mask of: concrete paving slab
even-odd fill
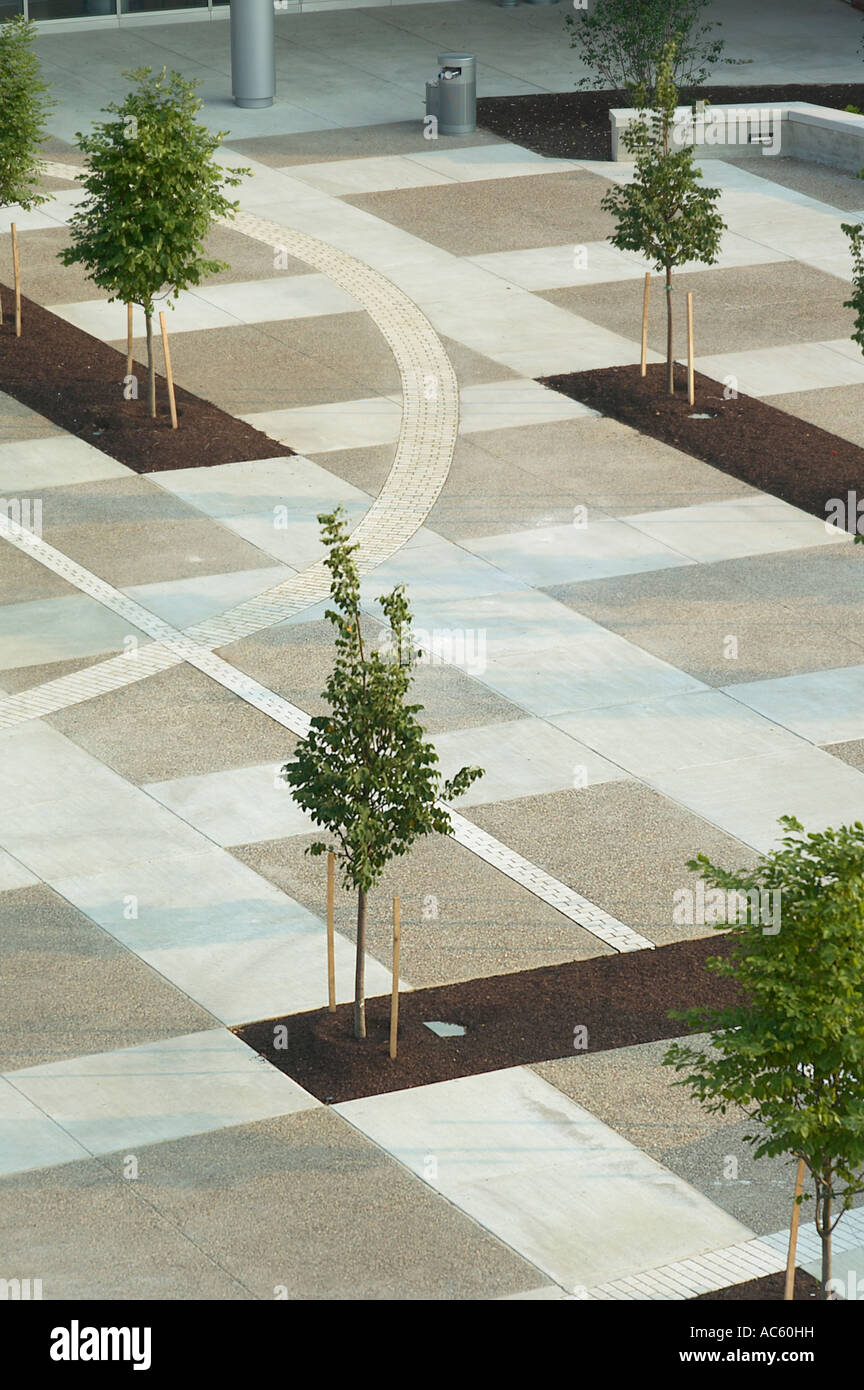
[[[630,775],[650,779],[660,773],[778,752],[806,751],[808,745],[768,718],[752,717],[730,695],[741,687],[735,687],[728,694],[706,690],[660,700],[617,705],[608,710],[591,710],[555,718],[555,725],[615,762]]]
[[[0,590],[4,604],[24,603],[58,597],[71,597],[76,593],[67,581],[42,565],[38,561],[12,545],[5,544],[0,547]],[[35,520],[36,513],[33,507],[31,514]],[[0,501],[0,514],[5,510]],[[7,684],[6,689],[11,693],[12,687]]]
[[[319,453],[337,449],[360,447],[373,444],[395,442],[399,434],[402,416],[400,404],[384,395],[311,407],[291,408],[250,414],[243,417],[253,427],[288,445],[300,454]]]
[[[721,382],[733,377],[736,389],[750,395],[764,397],[804,391],[820,387],[855,386],[864,382],[864,362],[858,363],[819,343],[807,343],[696,357],[696,369]]]
[[[662,542],[679,553],[705,563],[780,550],[850,542],[847,532],[827,528],[824,522],[799,509],[766,494],[757,494],[743,499],[721,501],[656,513],[631,514],[627,519],[628,524]]]
[[[568,525],[542,526],[502,535],[492,535],[464,542],[468,549],[528,583],[540,586],[596,579],[622,574],[687,565],[694,562],[667,545],[648,537],[623,521],[603,517],[589,520],[587,525],[577,525],[577,517]]]
[[[0,919],[4,943],[5,1004],[0,1035],[0,1068],[7,1072],[44,1063],[138,1044],[213,1026],[214,1018],[186,997],[51,889],[38,883],[0,894]]]
[[[90,1154],[99,1154],[317,1107],[320,1103],[285,1075],[261,1061],[254,1052],[225,1029],[218,1028],[119,1050],[20,1070],[7,1077],[21,1095],[37,1106]]]
[[[132,598],[176,628],[184,629],[225,611],[284,581],[294,572],[290,567],[277,565],[268,568],[212,574],[131,586],[125,590]]]
[[[311,818],[295,802],[287,785],[279,776],[280,764],[266,764],[146,785],[148,794],[200,830],[218,845],[225,846],[312,832],[314,828]]]
[[[79,1145],[59,1167],[48,1166],[3,1177],[0,1229],[10,1267],[27,1271],[38,1258],[44,1299],[90,1299],[104,1301],[147,1299],[232,1301],[251,1298],[249,1290],[217,1264],[151,1204],[138,1198],[139,1182],[125,1178],[123,1157],[82,1158]],[[146,1157],[162,1146],[154,1146],[135,1155],[146,1166]]]
[[[140,863],[89,875],[71,873],[56,882],[57,891],[197,1003],[228,1025],[321,1007],[327,1001],[326,936],[322,921],[230,855],[212,848],[155,863]],[[337,999],[353,999],[354,950],[340,933],[335,947]],[[390,972],[371,959],[367,967],[368,992],[388,992],[391,986]]]
[[[0,849],[0,893],[5,893],[28,887],[39,882],[38,878],[29,871],[25,866],[14,859],[4,851]]]
[[[597,414],[588,407],[554,392],[536,381],[510,380],[465,386],[460,392],[460,432],[464,434],[527,424],[535,425],[558,420],[593,417]]]
[[[728,689],[728,693],[736,700],[813,743],[826,744],[856,740],[864,736],[864,666],[855,666],[843,669],[815,672],[768,681],[737,683]]]
[[[6,1078],[0,1076],[0,1175],[36,1168],[52,1166],[87,1157],[87,1151],[72,1135],[46,1115],[40,1106],[32,1102]]]
[[[683,1086],[672,1084],[680,1078],[661,1063],[670,1043],[662,1041],[603,1052],[587,1052],[537,1065],[531,1068],[628,1140],[701,1192],[706,1198],[762,1236],[773,1232],[789,1221],[795,1174],[795,1162],[789,1155],[754,1160],[752,1147],[742,1138],[754,1128],[744,1112],[733,1108],[724,1116],[708,1114]],[[709,1041],[706,1034],[687,1039],[702,1047]],[[813,1209],[809,1201],[803,1215]]]
[[[578,891],[657,945],[713,935],[712,926],[675,921],[676,889],[696,889],[698,880],[684,866],[701,851],[729,870],[756,862],[754,852],[695,813],[640,782],[624,780],[469,808],[467,818],[565,883],[578,886]]]
[[[250,759],[258,762],[283,760],[294,747],[294,737],[285,729],[197,670],[182,664],[167,671],[51,715],[47,722],[129,781],[139,783],[222,770],[232,765],[246,765]],[[46,680],[65,672],[45,673]],[[135,730],[135,738],[129,738],[130,728]]]
[[[528,587],[523,581],[495,565],[450,542],[437,539],[429,543],[404,548],[361,581],[361,600],[366,611],[381,619],[381,612],[376,599],[397,584],[406,584],[415,612],[416,623],[420,603],[430,600],[444,601],[528,591]]]
[[[451,182],[452,175],[436,171],[402,155],[361,157],[344,160],[331,160],[320,164],[308,163],[299,166],[285,166],[287,172],[291,172],[296,179],[321,191],[335,196],[432,185]]]
[[[220,518],[247,514],[255,516],[274,511],[277,506],[289,507],[292,512],[300,505],[308,512],[325,507],[328,502],[368,501],[366,495],[323,467],[301,455],[219,465],[208,469],[190,468],[149,475],[155,483],[209,516]]]
[[[126,312],[122,303],[95,298],[82,301],[47,305],[52,313],[104,342],[115,340],[126,334]],[[184,291],[175,299],[168,299],[159,306],[166,314],[166,322],[170,334],[220,327],[229,327],[238,321],[235,315],[217,308],[191,291]],[[142,338],[147,331],[143,312],[138,306],[133,306],[133,336]]]
[[[563,737],[541,719],[526,719],[439,734],[434,740],[443,775],[448,778],[464,765],[476,765],[484,768],[484,776],[459,799],[459,808],[567,789],[580,785],[619,780],[626,775],[613,761],[600,757],[588,746],[568,736]]]
[[[801,820],[808,832],[860,821],[864,802],[864,774],[816,748],[734,760],[710,766],[656,775],[652,781],[659,790],[762,853],[777,847],[783,831],[776,823],[781,815],[792,815]]]
[[[132,477],[131,470],[84,441],[70,435],[53,432],[42,438],[10,441],[0,444],[0,492],[23,494],[28,497],[43,489],[80,483]]]
[[[594,1284],[652,1267],[660,1250],[662,1259],[685,1258],[721,1244],[746,1239],[751,1232],[527,1069],[517,1068],[337,1105],[335,1110],[563,1287]]]
[[[359,312],[361,307],[353,297],[324,275],[308,273],[303,275],[203,287],[195,291],[195,298],[242,323],[255,323],[337,313]],[[219,325],[202,323],[189,326],[214,327]]]

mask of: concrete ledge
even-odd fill
[[[785,103],[740,103],[718,106],[707,106],[704,112],[694,114],[690,105],[676,108],[675,141],[680,146],[691,145],[697,149],[701,160],[747,156],[758,158],[780,155],[814,161],[857,174],[864,164],[864,116],[803,102]],[[623,135],[639,114],[632,108],[610,109],[613,161],[628,162],[633,158],[624,143]]]

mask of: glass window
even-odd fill
[[[121,13],[135,14],[198,8],[207,8],[207,0],[121,0]]]
[[[33,20],[72,18],[112,15],[116,15],[116,0],[29,0],[29,17]]]
[[[12,18],[23,13],[23,0],[0,0],[0,20]]]

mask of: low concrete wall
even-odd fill
[[[700,160],[745,156],[759,158],[781,155],[819,162],[855,174],[864,167],[864,116],[805,103],[772,104],[738,104],[706,107],[704,113],[693,114],[691,107],[676,108],[675,144],[694,146]],[[632,154],[624,147],[623,134],[638,114],[634,109],[617,108],[610,111],[612,138],[612,160],[632,161]]]

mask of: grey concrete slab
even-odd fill
[[[292,734],[201,673],[184,665],[49,716],[49,723],[130,781],[141,783],[209,772],[254,761],[284,761],[296,744]]]
[[[350,196],[344,201],[456,255],[465,256],[548,245],[557,245],[569,240],[576,244],[604,239],[614,228],[614,220],[598,206],[609,183],[596,175],[578,171],[528,176]]]
[[[808,160],[786,156],[780,154],[762,162],[754,169],[751,159],[724,156],[724,162],[745,168],[772,182],[806,195],[843,211],[858,211],[864,204],[862,184],[853,174]]]
[[[146,477],[129,477],[64,488],[43,510],[43,539],[112,585],[123,587],[197,575],[266,568],[269,562],[260,550],[214,523]]]
[[[48,569],[37,561],[6,542],[0,544],[0,591],[4,605],[34,602],[57,597],[71,597],[73,592],[68,582]]]
[[[107,1153],[255,1120],[317,1107],[319,1103],[283,1073],[261,1062],[256,1053],[226,1029],[216,1028],[158,1040],[129,1048],[52,1062],[6,1074],[15,1088],[93,1154]]]
[[[598,940],[452,840],[435,835],[417,843],[408,857],[392,862],[378,886],[369,891],[366,947],[372,957],[388,965],[392,963],[392,894],[400,895],[402,920],[400,974],[416,988],[529,969],[610,953]],[[314,835],[233,847],[232,854],[318,914],[326,912],[326,871],[322,860],[311,859],[304,852]],[[347,938],[355,938],[356,897],[339,888],[336,897],[336,926]],[[519,813],[531,802],[506,802]],[[587,891],[580,875],[572,880],[579,891]]]
[[[136,1148],[137,1178],[126,1179],[121,1155],[4,1179],[2,1231],[7,1258],[30,1268],[34,1251],[40,1253],[44,1298],[168,1299],[411,1300],[480,1300],[531,1289],[539,1279],[533,1267],[427,1187],[331,1111],[322,1109],[239,1126],[190,1138]]]
[[[677,356],[686,361],[686,293],[693,292],[695,346],[697,355],[735,351],[848,336],[854,322],[854,312],[843,307],[849,288],[836,278],[792,260],[762,265],[680,272],[673,277],[673,311],[676,320]],[[637,336],[642,318],[642,282],[624,281],[586,287],[543,291],[541,297],[626,336]],[[660,277],[655,276],[648,322],[648,343],[656,352],[665,352],[666,308]]]
[[[859,663],[863,633],[856,596],[864,573],[856,566],[857,554],[836,555],[834,546],[798,552],[797,561],[790,553],[690,567],[685,571],[666,571],[549,589],[554,597],[708,684],[719,686]],[[834,596],[832,575],[849,580],[848,593]],[[825,622],[826,603],[832,620]]]
[[[252,1297],[251,1292],[138,1195],[137,1181],[124,1179],[122,1159],[99,1160],[74,1152],[60,1166],[6,1176],[0,1182],[0,1232],[10,1269],[41,1270],[44,1300],[79,1299],[117,1301],[149,1299],[234,1301]]]
[[[747,1238],[748,1230],[529,1069],[513,1068],[339,1104],[338,1112],[487,1227],[565,1288],[587,1287]],[[426,1167],[428,1151],[436,1162],[431,1174]]]
[[[173,334],[171,342],[172,365],[177,383],[194,394],[212,402],[230,414],[241,415],[293,406],[322,404],[341,400],[352,393],[351,385],[318,356],[298,349],[279,322],[253,325],[237,324]],[[145,357],[144,342],[136,339],[136,361]],[[124,344],[118,338],[113,345],[121,348]]]
[[[336,160],[416,153],[428,149],[429,143],[424,137],[422,124],[415,120],[387,122],[379,126],[367,125],[357,128],[337,128],[306,131],[301,134],[293,134],[231,139],[228,143],[231,149],[246,157],[277,168]],[[447,137],[448,148],[500,143],[502,138],[484,130],[479,130],[468,135]]]
[[[696,881],[684,865],[700,851],[728,869],[754,863],[756,857],[742,843],[661,794],[633,781],[619,781],[467,810],[466,815],[479,826],[543,868],[658,945],[677,940],[712,935],[712,927],[673,922],[676,889],[693,888]]]
[[[3,965],[5,1002],[0,1040],[0,1069],[7,1072],[65,1058],[128,1047],[213,1026],[215,1019],[44,884],[0,893],[0,928],[4,942]]]
[[[5,392],[0,392],[0,444],[14,443],[19,441],[41,439],[51,436],[56,437],[61,435],[62,431],[36,412],[17,401]]]
[[[43,489],[104,480],[128,480],[134,477],[131,470],[85,441],[56,429],[45,421],[35,438],[28,427],[20,437],[15,431],[0,447],[0,491],[26,497],[41,493]]]
[[[773,406],[852,442],[860,447],[864,447],[864,426],[861,421],[864,408],[864,384],[853,384],[841,386],[832,386],[815,389],[784,392],[780,395],[767,395],[762,398]]]
[[[743,483],[659,441],[655,441],[610,418],[601,417],[544,424],[517,430],[488,431],[470,442],[494,456],[496,460],[508,462],[534,477],[539,496],[552,501],[599,507],[615,515],[626,515],[630,512],[748,495],[751,490]],[[495,477],[499,464],[490,469]]]
[[[9,694],[15,694],[91,666],[102,657],[110,657],[111,653],[107,651],[96,656],[91,655],[55,662],[4,669],[3,674],[3,688]]]
[[[4,605],[0,610],[0,668],[38,665],[106,652],[119,652],[127,649],[126,643],[143,640],[143,634],[126,620],[89,597],[73,591],[70,595]]]
[[[795,1160],[788,1156],[755,1160],[752,1145],[745,1144],[743,1135],[753,1131],[753,1122],[736,1107],[723,1116],[707,1114],[685,1087],[674,1084],[681,1075],[661,1064],[669,1044],[664,1041],[591,1054],[590,1049],[575,1056],[535,1065],[532,1069],[632,1143],[664,1165],[729,1214],[759,1234],[768,1234],[789,1225],[795,1178]],[[808,1201],[801,1220],[812,1219],[812,1201]],[[708,1036],[698,1035],[692,1040],[699,1046],[706,1044]],[[808,1180],[807,1193],[812,1199],[812,1185]]]
[[[301,621],[277,626],[221,649],[221,656],[311,714],[323,713],[327,707],[322,695],[334,658],[332,623],[320,619],[314,622]],[[422,662],[416,667],[411,700],[424,706],[418,718],[429,733],[505,721],[520,715],[516,707],[453,666]],[[364,638],[373,645],[381,640],[382,626],[367,617],[364,623]],[[377,592],[385,592],[387,586],[382,582]],[[416,629],[424,624],[418,619]]]

